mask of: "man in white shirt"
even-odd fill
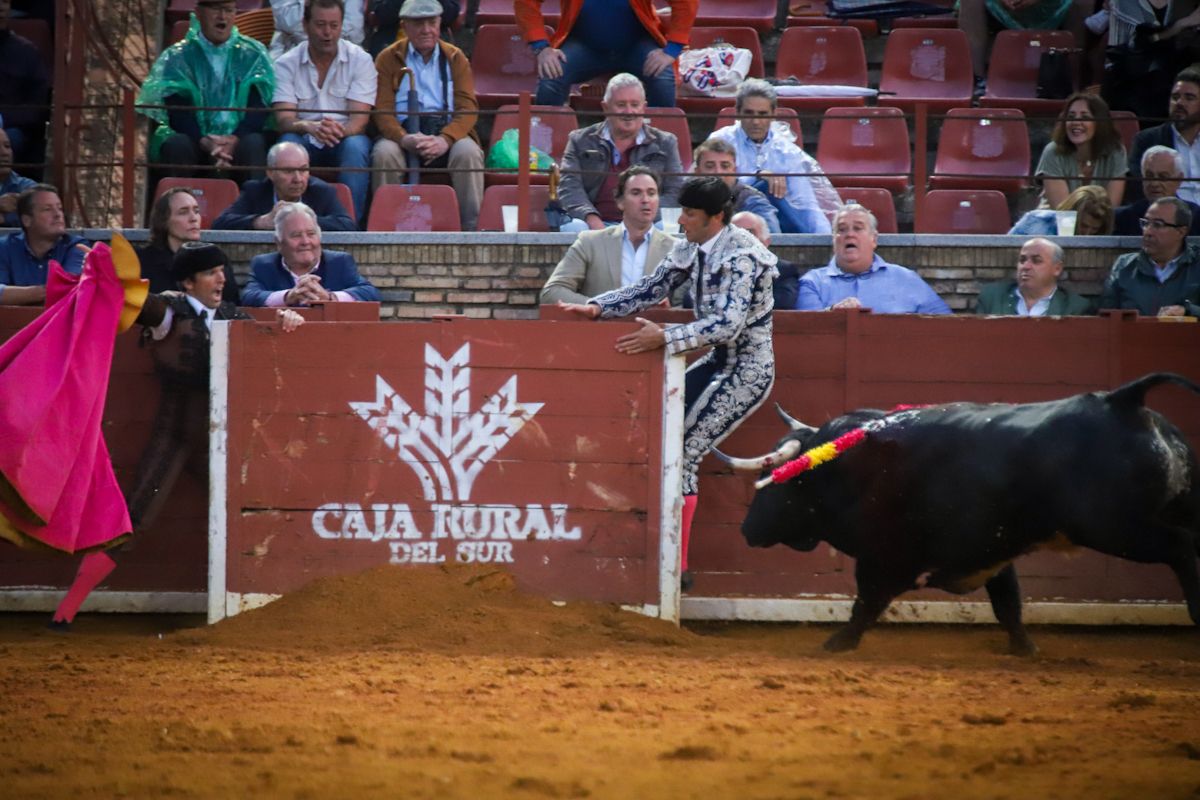
[[[269,51],[272,59],[276,60],[293,47],[305,41],[308,35],[304,25],[305,0],[269,0],[274,20],[275,33],[271,41]],[[344,21],[341,31],[342,38],[361,46],[365,37],[364,14],[364,0],[345,0]]]
[[[344,0],[311,0],[304,10],[304,28],[308,38],[288,51],[275,62],[275,83],[273,106],[282,141],[296,143],[306,148],[313,166],[339,168],[338,180],[350,188],[354,206],[353,212],[360,225],[365,218],[369,182],[370,138],[365,134],[370,112],[375,103],[377,76],[373,60],[360,46],[342,38]]]
[[[622,214],[622,222],[614,226],[582,232],[556,267],[541,292],[540,301],[545,304],[558,302],[585,303],[590,297],[633,283],[653,271],[675,243],[672,237],[658,229],[653,224],[659,208],[659,179],[656,173],[644,166],[632,166],[620,174],[616,189],[616,203]]]

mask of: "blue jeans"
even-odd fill
[[[784,233],[813,233],[818,232],[818,214],[823,220],[823,214],[817,209],[798,209],[785,198],[777,198],[768,191],[768,184],[765,179],[759,178],[750,183],[751,187],[756,189],[763,194],[775,209],[777,213],[780,231]]]
[[[326,168],[369,168],[371,144],[369,137],[363,134],[346,137],[334,148],[321,148],[313,146],[306,136],[293,133],[284,133],[279,140],[295,143],[305,147],[309,154],[311,166]],[[352,211],[356,221],[361,226],[364,222],[370,178],[370,173],[364,169],[360,172],[343,169],[338,174],[338,181],[349,186],[354,205]]]
[[[673,69],[667,69],[655,77],[642,76],[643,65],[647,55],[653,50],[662,48],[648,34],[627,46],[606,53],[593,50],[569,36],[560,47],[565,56],[562,76],[554,79],[539,78],[535,103],[541,105],[567,105],[571,86],[610,72],[628,72],[641,78],[645,87],[648,105],[652,107],[670,107],[675,105],[675,77]]]

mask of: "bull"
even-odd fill
[[[1037,652],[1022,623],[1021,595],[1013,559],[1041,548],[1075,545],[1133,561],[1168,564],[1181,584],[1191,619],[1200,625],[1200,584],[1196,562],[1200,540],[1200,502],[1195,455],[1179,430],[1164,417],[1143,405],[1147,391],[1170,382],[1200,394],[1200,385],[1174,374],[1155,372],[1113,390],[1087,393],[1049,402],[1022,404],[951,403],[896,411],[859,410],[831,420],[817,430],[780,413],[794,428],[770,454],[749,460],[716,455],[736,469],[759,471],[785,465],[760,481],[741,530],[750,547],[786,546],[809,552],[822,540],[855,559],[856,594],[849,622],[824,643],[827,651],[851,651],[896,596],[925,585],[962,595],[984,585],[995,616],[1008,635],[1010,652],[1026,656]],[[824,464],[788,478],[787,461],[796,469],[808,464],[793,460],[802,453],[825,452],[857,437],[855,444]]]

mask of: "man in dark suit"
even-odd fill
[[[267,179],[246,181],[238,199],[213,222],[213,228],[220,230],[272,230],[275,226],[275,215],[282,204],[302,202],[315,212],[321,229],[328,231],[356,231],[357,227],[352,217],[338,199],[335,189],[323,180],[309,175],[309,157],[305,148],[290,142],[282,142],[272,147],[267,156]]]
[[[1028,240],[1020,250],[1015,279],[986,285],[980,292],[975,310],[977,314],[1031,316],[1078,316],[1092,313],[1092,305],[1087,299],[1068,290],[1057,282],[1063,270],[1064,253],[1060,245],[1041,237]]]
[[[775,311],[795,309],[798,298],[798,286],[801,268],[796,263],[779,259],[776,265],[779,273],[773,284],[774,307]],[[764,218],[755,212],[743,211],[734,214],[731,220],[732,225],[743,228],[756,237],[764,246],[769,248],[770,240],[770,232]]]
[[[274,219],[278,252],[256,256],[251,262],[249,280],[242,294],[243,305],[277,307],[310,305],[314,303],[368,301],[379,301],[381,297],[377,289],[358,273],[356,265],[350,253],[321,250],[321,231],[315,212],[303,203],[283,203],[275,213]]]
[[[1150,205],[1159,199],[1177,196],[1184,176],[1183,159],[1177,150],[1161,145],[1155,145],[1146,150],[1141,163],[1145,198],[1117,208],[1114,214],[1114,235],[1140,236],[1142,232],[1140,221],[1145,215]],[[1189,235],[1200,235],[1200,206],[1185,200],[1193,213]]]
[[[1129,174],[1126,183],[1125,199],[1131,202],[1145,197],[1141,179],[1142,156],[1149,148],[1160,145],[1174,149],[1185,155],[1183,174],[1188,180],[1179,191],[1179,196],[1186,201],[1195,203],[1200,202],[1200,143],[1196,136],[1200,133],[1200,70],[1190,67],[1178,73],[1171,91],[1169,106],[1169,121],[1141,131],[1135,136],[1129,154]]]

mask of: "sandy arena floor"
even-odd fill
[[[1002,654],[1005,637],[996,627],[891,626],[870,633],[859,652],[831,657],[819,649],[830,627],[707,625],[682,629],[587,603],[559,606],[514,592],[506,575],[476,569],[418,572],[386,568],[355,577],[321,581],[266,608],[205,629],[201,619],[82,615],[68,637],[45,632],[43,615],[0,615],[0,797],[575,798],[1200,798],[1200,633],[1190,629],[1033,629],[1044,655],[1025,661]]]

